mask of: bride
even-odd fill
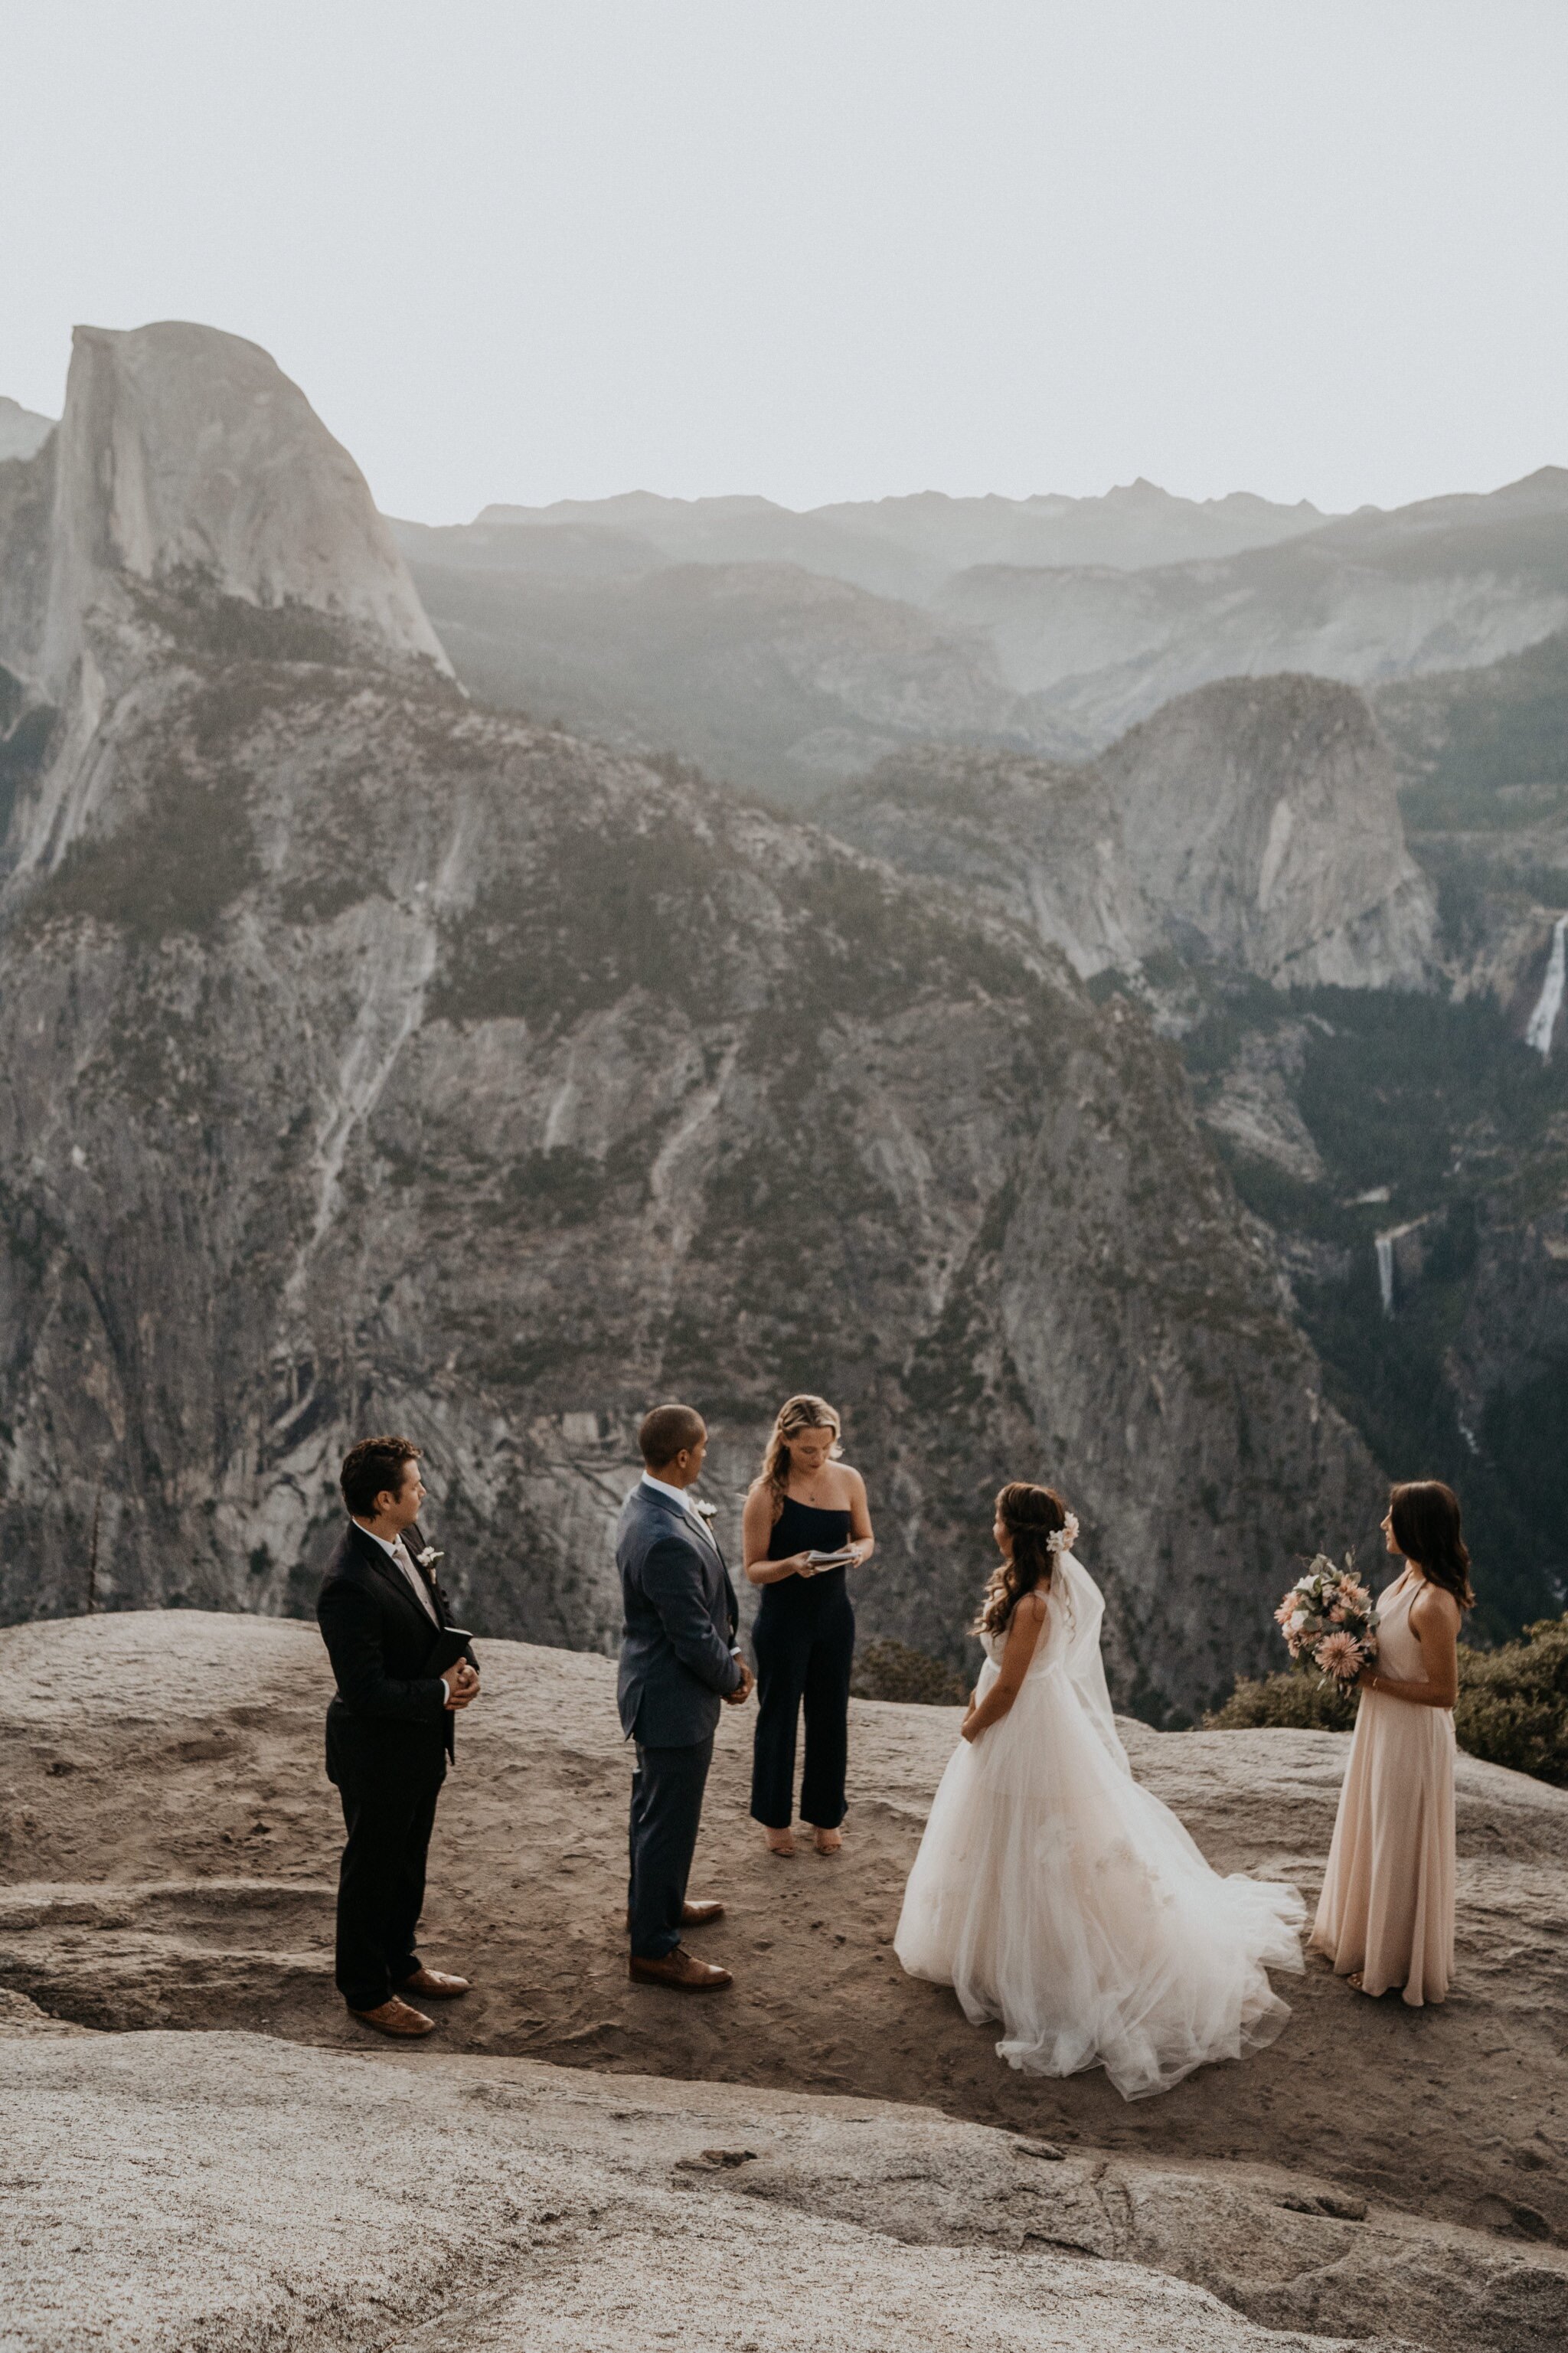
[[[1002,2021],[998,2054],[1017,2069],[1059,2076],[1100,2064],[1125,2099],[1165,2090],[1205,2063],[1240,2056],[1274,2040],[1291,2014],[1268,1984],[1267,1967],[1300,1971],[1301,1896],[1290,1886],[1215,1874],[1173,1814],[1134,1779],[1114,1724],[1099,1645],[1102,1596],[1071,1552],[1078,1525],[1053,1490],[1019,1482],[1000,1490],[994,1532],[1002,1558],[985,1590],[977,1629],[987,1656],[963,1725],[963,1742],[945,1769],[906,1892],[894,1949],[909,1974],[953,1987],[970,2021]]]

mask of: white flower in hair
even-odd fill
[[[1079,1532],[1077,1517],[1070,1511],[1066,1516],[1063,1526],[1052,1532],[1047,1538],[1047,1549],[1054,1555],[1072,1552]]]

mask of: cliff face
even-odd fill
[[[1223,681],[1181,699],[1122,739],[1100,762],[1099,773],[1121,820],[1131,871],[1173,944],[1189,938],[1199,954],[1278,983],[1377,987],[1415,984],[1426,975],[1435,927],[1431,892],[1405,844],[1393,765],[1362,695],[1323,679],[1289,676]]]
[[[741,810],[711,793],[350,665],[219,659],[187,638],[180,657],[118,698],[94,738],[94,773],[110,779],[74,845],[31,890],[15,883],[0,964],[0,1176],[6,1241],[4,1551],[9,1613],[80,1609],[94,1573],[100,1604],[183,1599],[274,1609],[307,1603],[332,1523],[334,1462],[366,1425],[414,1427],[427,1442],[463,1606],[484,1626],[580,1644],[608,1641],[616,1620],[608,1547],[638,1409],[658,1395],[692,1395],[715,1421],[720,1480],[732,1504],[780,1394],[808,1385],[841,1398],[876,1496],[885,1552],[864,1612],[868,1629],[951,1651],[984,1571],[988,1491],[1020,1467],[1066,1481],[1117,1597],[1120,1681],[1188,1704],[1268,1651],[1268,1611],[1292,1551],[1369,1515],[1370,1465],[1336,1418],[1190,1116],[1178,1071],[1130,1008],[1094,1009],[1061,969],[816,836]]]
[[[46,450],[53,470],[49,558],[41,617],[25,637],[37,641],[38,681],[55,698],[64,693],[85,644],[84,623],[106,596],[113,600],[126,582],[167,583],[190,575],[224,596],[263,607],[299,606],[330,613],[359,627],[389,649],[447,668],[446,658],[412,588],[404,563],[353,459],[327,434],[302,395],[258,346],[206,328],[171,322],[124,332],[81,327],[76,333],[62,424]]]
[[[288,491],[191,488],[148,419],[201,420],[208,375],[132,409],[147,441],[133,498],[118,375],[94,343],[73,378],[47,554],[52,643],[78,648],[50,725],[15,747],[0,931],[0,1597],[9,1616],[182,1600],[274,1610],[308,1607],[336,1522],[335,1462],[367,1427],[410,1427],[428,1446],[439,1533],[472,1623],[562,1643],[605,1644],[617,1620],[608,1540],[645,1404],[685,1393],[709,1412],[730,1526],[779,1396],[808,1385],[839,1399],[876,1498],[883,1556],[865,1591],[865,1626],[955,1655],[985,1567],[990,1492],[1020,1471],[1064,1481],[1112,1598],[1114,1669],[1123,1695],[1189,1707],[1272,1652],[1268,1611],[1294,1553],[1376,1516],[1369,1459],[1321,1397],[1315,1361],[1192,1117],[1179,1068],[1130,1006],[1098,1007],[1022,930],[702,785],[467,705],[394,614],[378,633],[352,533],[289,551]],[[221,548],[215,514],[250,519]]]
[[[1435,920],[1432,892],[1405,845],[1394,767],[1363,697],[1324,680],[1291,678],[1227,681],[1183,698],[1131,733],[1094,764],[1076,770],[994,754],[931,752],[889,762],[822,811],[834,832],[918,872],[944,878],[1006,910],[1065,952],[1080,973],[1132,966],[1163,950],[1283,985],[1417,986],[1429,969]]]

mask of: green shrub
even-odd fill
[[[1521,1639],[1490,1651],[1459,1649],[1459,1692],[1455,1712],[1456,1738],[1468,1753],[1560,1786],[1568,1786],[1568,1619],[1567,1615],[1529,1625]],[[1203,1719],[1206,1727],[1226,1729],[1262,1726],[1347,1730],[1353,1727],[1356,1702],[1319,1682],[1315,1675],[1283,1672],[1260,1680],[1238,1679],[1230,1699]]]
[[[891,1638],[869,1642],[857,1652],[851,1682],[852,1694],[865,1699],[939,1705],[963,1704],[970,1686],[949,1665],[931,1655]]]
[[[1521,1639],[1487,1652],[1460,1648],[1460,1692],[1455,1713],[1456,1734],[1460,1745],[1471,1754],[1561,1786],[1568,1786],[1568,1617],[1530,1624]]]

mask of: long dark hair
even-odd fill
[[[1394,1542],[1403,1556],[1420,1569],[1426,1579],[1451,1594],[1465,1610],[1476,1603],[1469,1576],[1470,1556],[1462,1535],[1461,1507],[1455,1493],[1441,1481],[1419,1481],[1394,1484],[1390,1496],[1390,1525]]]
[[[1013,1559],[1001,1561],[988,1582],[973,1631],[996,1635],[1005,1633],[1019,1599],[1038,1588],[1049,1591],[1056,1559],[1047,1540],[1067,1526],[1068,1508],[1055,1490],[1025,1482],[1011,1482],[1002,1487],[996,1498],[995,1510],[1013,1541]]]

